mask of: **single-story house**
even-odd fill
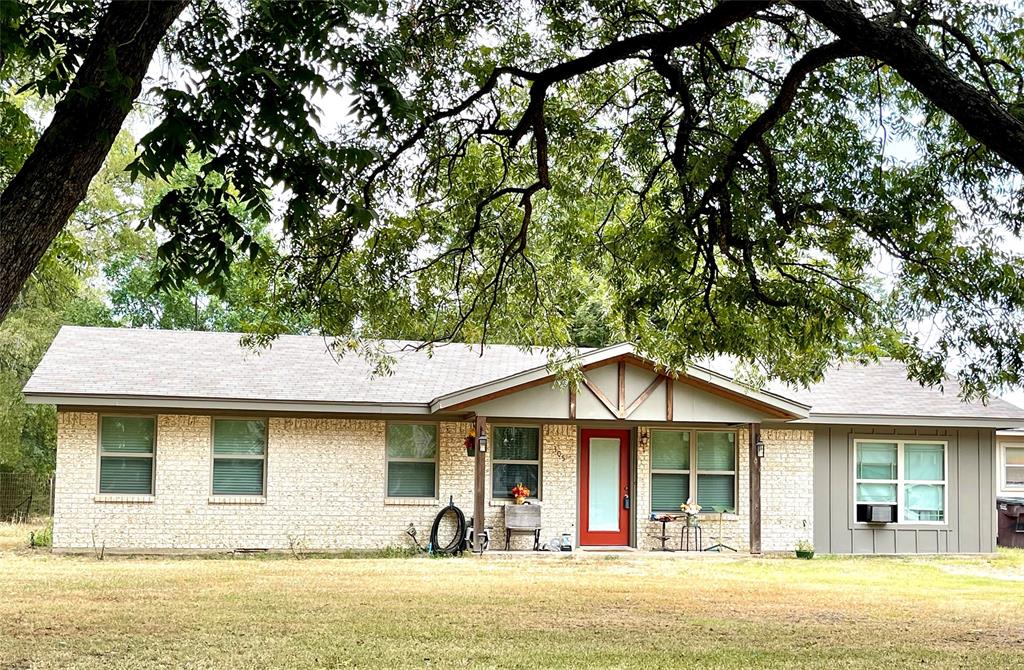
[[[492,548],[503,544],[504,510],[515,484],[525,484],[542,511],[542,540],[568,535],[574,546],[654,548],[663,527],[652,515],[676,513],[689,498],[703,506],[703,545],[719,542],[750,553],[791,551],[799,540],[812,541],[819,552],[873,554],[995,551],[997,472],[1006,458],[997,449],[996,430],[1024,425],[1024,410],[1002,401],[963,404],[949,384],[945,393],[910,382],[899,364],[839,365],[819,385],[800,391],[754,390],[725,374],[697,365],[669,376],[626,344],[579,352],[580,383],[570,386],[551,372],[548,352],[505,346],[444,345],[425,350],[406,342],[383,343],[393,356],[390,374],[379,375],[360,355],[336,356],[321,336],[283,336],[259,352],[240,346],[238,334],[64,327],[24,389],[29,402],[58,405],[53,547],[59,551],[167,551],[296,548],[310,550],[407,546],[410,523],[425,537],[435,516],[451,499],[470,516],[479,511],[492,531]],[[469,457],[466,437],[486,434],[489,444]],[[669,524],[669,546],[677,546],[684,524]],[[512,546],[527,549],[534,538],[516,535]]]

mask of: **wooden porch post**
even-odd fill
[[[478,447],[475,453],[473,516],[473,525],[475,548],[478,552],[482,554],[482,539],[484,531],[485,517],[486,454],[479,446],[479,438],[486,435],[486,417],[477,415],[475,419],[475,433],[478,439]],[[488,443],[487,449],[491,448]]]
[[[748,427],[749,439],[749,506],[750,513],[749,544],[751,554],[761,554],[761,528],[762,524],[761,501],[761,460],[758,455],[757,444],[760,440],[760,423],[750,423]]]

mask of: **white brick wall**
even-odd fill
[[[58,442],[53,545],[59,549],[201,549],[224,550],[247,548],[321,550],[410,545],[404,530],[413,522],[422,543],[426,543],[433,517],[452,498],[468,517],[472,514],[473,459],[466,456],[463,441],[470,423],[441,423],[439,427],[439,484],[437,500],[386,500],[385,421],[311,418],[269,418],[266,497],[261,503],[241,499],[235,504],[210,501],[211,418],[206,416],[159,415],[154,493],[152,497],[97,496],[98,414],[59,412]],[[762,465],[762,550],[788,552],[799,539],[812,538],[813,472],[813,433],[805,430],[765,430],[766,455]],[[542,426],[542,541],[565,534],[576,537],[577,499],[577,427],[551,424]],[[740,430],[738,447],[738,513],[726,518],[725,542],[744,552],[749,546],[749,481],[747,431]],[[637,447],[637,484],[634,501],[638,522],[637,537],[640,548],[654,548],[660,525],[650,521],[650,456],[648,448]],[[504,547],[503,501],[491,500],[490,463],[488,459],[486,523],[492,527],[492,549]],[[512,549],[526,549],[533,543],[529,535],[515,535]],[[717,534],[717,522],[704,521],[705,545]],[[681,525],[669,526],[676,547]]]
[[[743,429],[738,431],[737,453],[737,513],[726,515],[721,524],[724,544],[743,552],[749,550],[749,466],[748,431]],[[638,524],[637,543],[639,547],[651,549],[661,545],[655,537],[661,534],[661,523],[650,521],[651,508],[650,489],[650,456],[649,439],[645,446],[642,439],[637,448],[637,516]],[[703,546],[711,546],[719,532],[718,516],[702,518]],[[668,546],[678,549],[683,526],[681,521],[667,525],[667,534],[671,536]]]
[[[56,487],[55,496],[54,546],[59,549],[233,549],[237,548],[306,549],[372,548],[410,545],[404,530],[413,522],[422,543],[426,543],[433,518],[451,496],[468,517],[472,514],[473,459],[466,456],[463,440],[471,425],[466,423],[441,423],[439,429],[439,500],[386,500],[385,421],[307,418],[270,418],[269,423],[266,497],[261,503],[242,498],[235,504],[210,501],[211,418],[206,416],[162,415],[158,417],[154,496],[97,496],[98,414],[59,412]],[[574,426],[544,426],[542,459],[544,539],[575,530],[576,435]],[[495,538],[503,540],[503,503],[489,502],[486,523],[496,527]],[[517,548],[527,548],[531,541],[523,535],[514,541]]]
[[[762,491],[762,551],[767,552],[792,552],[799,540],[812,541],[813,534],[813,430],[768,429],[762,431],[762,440],[765,444],[765,455],[762,461],[761,487]]]

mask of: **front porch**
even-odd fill
[[[566,537],[574,550],[637,551],[689,548],[692,554],[719,544],[725,552],[761,554],[766,534],[770,551],[791,551],[797,541],[812,538],[813,437],[811,431],[762,427],[763,422],[778,422],[778,409],[730,390],[715,393],[711,384],[675,379],[631,361],[619,360],[586,369],[578,392],[552,383],[510,388],[458,406],[473,411],[474,434],[490,438],[473,460],[473,515],[478,535],[486,525],[490,530],[492,552],[505,550],[505,505],[512,504],[505,489],[523,479],[532,492],[530,503],[541,507],[540,548]],[[700,538],[691,530],[688,542],[681,542],[685,523],[675,519],[662,526],[662,516],[681,517],[679,506],[690,499],[702,504]],[[516,551],[533,549],[532,534],[512,536],[509,548]],[[662,543],[663,527],[669,537]],[[530,430],[535,437],[521,437]]]
[[[719,543],[741,553],[760,553],[761,547],[750,543],[762,528],[762,518],[751,514],[751,478],[760,476],[759,470],[751,474],[750,435],[757,435],[757,429],[704,426],[700,428],[635,426],[596,429],[590,426],[545,424],[537,429],[542,434],[538,472],[540,495],[526,503],[540,508],[540,547],[542,551],[552,542],[567,538],[574,551],[651,551],[663,548],[693,554]],[[659,438],[682,433],[721,436],[732,452],[731,460],[708,476],[695,467],[693,476],[652,466],[665,465],[666,454],[659,455]],[[494,491],[500,478],[490,457],[483,456],[485,480],[481,489],[474,489],[474,503],[479,503],[477,491],[484,491],[484,519],[489,532],[491,552],[506,549],[505,507],[515,504]],[[700,531],[689,529],[686,542],[682,542],[687,523],[678,506],[691,498],[706,501],[699,519]],[[723,507],[713,507],[696,488],[706,477],[714,484],[728,483],[714,491]],[[528,532],[512,534],[510,547],[515,553],[533,549],[534,537]],[[490,434],[501,433],[500,420],[483,428]],[[604,455],[590,445],[603,441]],[[779,506],[774,499],[768,507],[776,511]],[[663,529],[669,538],[663,543],[660,539]],[[672,519],[663,525],[660,519],[667,516]]]

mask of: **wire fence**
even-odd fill
[[[34,516],[52,516],[53,500],[53,478],[26,473],[12,472],[0,472],[0,522],[22,522]]]

